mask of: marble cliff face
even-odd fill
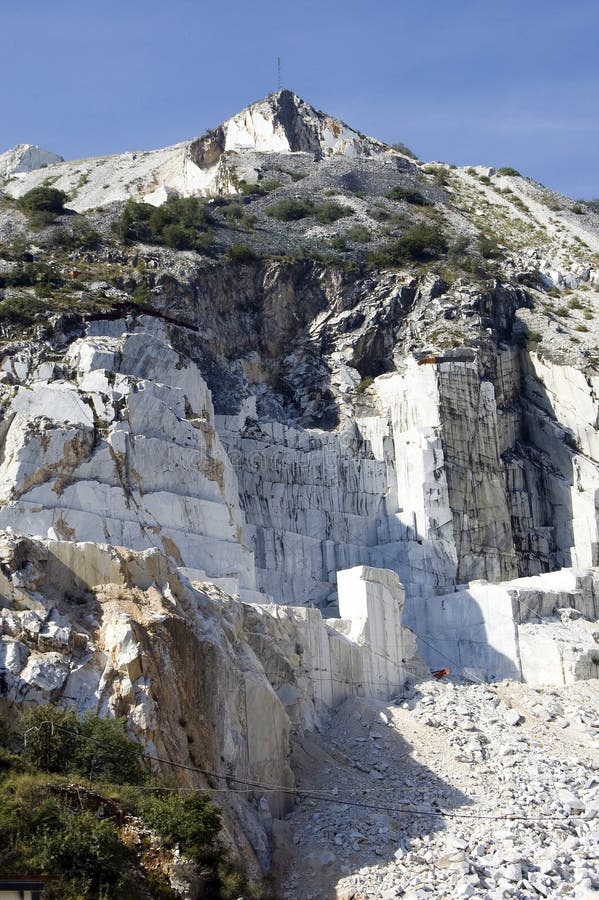
[[[65,164],[37,148],[5,155],[0,234],[7,247],[26,241],[27,260],[7,251],[1,263],[2,293],[0,515],[2,697],[9,703],[56,701],[127,717],[140,740],[173,760],[291,787],[289,736],[315,727],[323,711],[351,694],[390,696],[405,683],[447,663],[479,678],[561,683],[596,676],[599,659],[591,625],[598,616],[599,372],[596,352],[599,220],[595,213],[548,212],[545,189],[528,180],[487,170],[427,168],[283,92],[249,108],[199,140],[152,153]],[[241,197],[254,220],[237,240],[238,208],[212,203],[213,248],[208,255],[137,241],[117,242],[111,229],[127,197],[151,203],[200,194]],[[95,247],[62,249],[52,225],[36,237],[12,201],[48,179],[60,190],[79,185],[67,207],[88,211],[99,236]],[[231,801],[227,822],[232,845],[267,866],[269,817],[286,809],[284,792],[259,805]],[[427,244],[417,255],[388,262],[365,254],[356,236],[384,249],[390,228],[422,227],[432,218],[444,234],[441,261]],[[483,272],[484,257],[464,248],[481,238],[468,213],[474,195],[489,223],[507,222],[496,262]],[[346,206],[333,225],[314,205],[302,221],[273,219],[268,205],[327,194]],[[50,296],[10,276],[28,266],[50,266],[61,286]],[[575,610],[585,623],[574,633],[559,609]],[[10,312],[19,298],[39,312],[20,319]],[[535,219],[528,244],[517,238],[527,217]],[[420,192],[418,201],[392,191],[397,185]],[[341,255],[323,257],[324,244]]]

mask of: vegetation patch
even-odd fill
[[[0,726],[0,871],[44,876],[51,875],[43,895],[50,900],[145,900],[149,898],[176,898],[157,859],[166,859],[164,848],[176,849],[194,863],[209,897],[224,899],[253,894],[244,876],[227,861],[227,854],[219,842],[221,819],[219,811],[204,793],[178,789],[174,783],[163,783],[143,771],[141,747],[126,736],[123,719],[102,719],[90,713],[80,718],[72,712],[50,705],[24,712],[12,733]],[[132,829],[140,835],[132,841]]]
[[[403,142],[396,142],[391,145],[392,148],[406,156],[410,157],[411,159],[418,160],[418,156]]]
[[[266,211],[269,216],[280,221],[296,221],[314,215],[316,209],[315,205],[312,201],[303,199],[283,199],[268,206]]]
[[[16,201],[16,206],[28,216],[30,226],[35,229],[41,228],[53,223],[57,216],[65,212],[64,204],[68,197],[63,191],[47,186],[40,186],[27,192]]]
[[[326,201],[320,204],[315,204],[312,200],[287,198],[279,201],[268,206],[266,211],[269,216],[281,221],[297,221],[304,218],[313,217],[322,224],[330,224],[346,216],[353,214],[353,209],[333,201]]]
[[[414,188],[397,185],[390,190],[386,195],[388,199],[396,201],[403,201],[413,205],[422,206],[432,206],[430,202],[421,192]]]
[[[330,224],[344,217],[352,215],[353,211],[352,207],[333,201],[327,201],[318,205],[315,212],[316,219],[322,224]]]
[[[142,242],[166,246],[178,250],[194,250],[200,252],[205,250],[213,243],[213,235],[210,226],[212,221],[205,203],[197,198],[169,198],[162,206],[156,207],[130,199],[126,202],[119,218],[113,225],[112,229],[115,236],[124,243]]]
[[[371,265],[377,267],[398,267],[410,262],[427,260],[436,258],[447,250],[447,243],[442,231],[437,225],[421,222],[407,229],[401,237],[373,251],[368,258]]]
[[[359,223],[350,227],[344,234],[346,238],[355,243],[366,243],[372,241],[372,234],[368,228],[364,225]]]

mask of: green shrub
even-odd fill
[[[267,215],[281,221],[296,221],[306,217],[314,215],[316,210],[315,204],[311,200],[297,199],[283,199],[268,206],[266,210]]]
[[[41,186],[33,189],[27,192],[19,198],[16,202],[17,207],[28,214],[41,212],[56,215],[60,214],[64,212],[64,204],[67,199],[67,195],[62,191],[54,188]]]
[[[353,214],[353,210],[350,206],[345,206],[334,201],[326,201],[317,207],[315,214],[316,219],[322,224],[330,224],[342,218]]]
[[[497,170],[497,174],[501,176],[506,176],[521,177],[521,173],[513,167],[502,167]]]
[[[211,220],[205,203],[197,198],[169,198],[162,206],[156,207],[129,199],[125,204],[118,220],[112,226],[113,234],[124,243],[139,241],[166,246],[179,250],[204,250],[212,243]]]
[[[367,210],[367,215],[375,221],[381,222],[385,222],[389,220],[391,216],[388,210],[380,206],[376,206]]]
[[[143,799],[140,803],[140,814],[145,822],[171,845],[178,844],[184,853],[197,862],[203,862],[212,853],[221,825],[220,814],[207,796],[196,792],[185,796],[177,792],[157,792]]]
[[[543,336],[541,332],[535,330],[527,329],[526,332],[526,337],[527,341],[537,343],[543,341]]]
[[[372,235],[369,229],[364,225],[359,223],[352,226],[345,232],[345,236],[354,243],[366,243],[372,240]]]
[[[81,810],[79,803],[64,790],[32,775],[13,776],[0,782],[0,870],[9,871],[51,873],[54,877],[44,892],[44,897],[60,900],[82,900],[101,896],[107,900],[116,900],[124,895],[123,867],[131,854],[121,841],[115,824],[106,817],[102,810],[95,812]]]
[[[402,142],[392,143],[391,147],[404,155],[416,160],[418,159],[418,156],[406,145]]]
[[[151,291],[149,286],[146,282],[142,282],[133,290],[133,299],[134,303],[142,308],[148,308],[151,304]]]
[[[66,774],[75,773],[98,780],[110,781],[116,783],[139,783],[143,776],[140,761],[142,748],[125,734],[125,719],[100,718],[92,713],[87,713],[79,720],[72,711],[61,709],[51,704],[26,710],[22,715],[20,725],[26,744],[25,755],[44,771]],[[51,740],[48,740],[48,722],[52,723]]]
[[[481,255],[486,259],[497,259],[502,256],[502,252],[495,235],[487,235],[481,233],[477,239],[477,248]]]
[[[256,260],[256,255],[251,247],[244,243],[234,243],[228,250],[228,255],[229,259],[235,262],[246,263]]]
[[[84,774],[93,773],[93,778],[120,784],[139,784],[144,778],[141,765],[142,748],[127,735],[125,730],[126,718],[104,718],[88,712],[79,721],[79,732],[82,738],[78,739],[73,765],[74,771]]]
[[[66,239],[64,246],[69,249],[78,250],[93,250],[97,249],[101,242],[101,235],[89,223],[83,216],[77,216],[73,223],[71,232]]]
[[[120,216],[112,225],[112,231],[116,238],[125,243],[129,243],[139,240],[148,240],[152,237],[148,224],[149,220],[154,208],[148,204],[139,202],[130,199],[126,201]]]
[[[0,302],[0,321],[7,321],[13,324],[25,326],[30,325],[35,321],[37,317],[45,311],[46,305],[39,299],[27,296],[28,297],[12,297]]]
[[[417,224],[406,230],[398,240],[391,242],[370,254],[369,262],[376,267],[397,266],[413,261],[420,261],[437,257],[448,249],[444,235],[438,226],[424,222]]]
[[[254,184],[250,184],[242,180],[238,184],[238,188],[241,193],[247,196],[262,196],[275,190],[281,186],[281,182],[277,180],[269,180],[258,182]]]
[[[224,208],[223,215],[227,222],[231,224],[238,222],[244,214],[244,209],[242,205],[238,203],[231,203]]]
[[[438,166],[429,166],[424,167],[423,172],[428,175],[432,175],[436,184],[440,186],[444,186],[448,184],[449,180],[449,175],[445,168]]]
[[[466,253],[470,243],[469,237],[465,235],[459,235],[450,246],[448,252],[449,257],[454,260],[459,260],[463,258]]]
[[[90,713],[78,719],[74,713],[51,705],[22,713],[19,729],[21,740],[26,735],[25,759],[0,747],[0,871],[52,874],[43,894],[50,900],[140,900],[150,897],[173,900],[175,896],[154,866],[154,855],[144,856],[149,844],[135,844],[122,829],[125,815],[135,815],[170,846],[176,846],[195,863],[209,896],[229,900],[243,893],[254,896],[243,875],[232,866],[217,841],[221,826],[220,813],[207,796],[198,793],[184,794],[175,787],[150,786],[137,787],[139,747],[132,754],[121,720],[100,719]],[[126,778],[124,786],[107,785],[96,781],[91,789],[87,779],[91,770],[107,777]],[[81,784],[73,773],[79,770],[85,775],[85,785]],[[14,743],[15,733],[7,739],[2,731],[2,742]],[[54,728],[40,731],[41,724],[53,722]],[[92,758],[84,746],[93,747]],[[34,763],[43,762],[43,773]]]
[[[177,223],[169,223],[162,228],[160,233],[161,239],[161,243],[172,249],[181,250],[191,250],[195,248],[196,236],[193,230]]]
[[[338,234],[334,234],[329,240],[329,244],[332,249],[339,251],[347,251],[347,244],[344,236]]]
[[[362,394],[372,385],[374,381],[374,377],[370,376],[366,376],[361,380],[356,389],[357,393]]]
[[[14,267],[11,271],[0,277],[0,287],[41,287],[50,289],[63,285],[63,280],[49,265],[39,262],[25,262]]]
[[[390,190],[386,195],[388,199],[396,201],[403,201],[413,205],[424,206],[430,206],[431,204],[429,200],[423,196],[421,192],[413,188],[397,185]]]

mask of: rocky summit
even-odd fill
[[[596,204],[562,197],[511,168],[422,163],[403,144],[388,147],[282,89],[201,136],[166,149],[71,161],[27,144],[0,154],[0,710],[10,733],[22,710],[43,706],[124,719],[154,775],[182,791],[207,791],[222,812],[220,845],[257,885],[252,895],[293,899],[598,897],[599,453],[599,211]],[[217,896],[178,845],[155,859],[176,897]],[[140,897],[166,896],[141,874]]]

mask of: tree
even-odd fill
[[[17,200],[17,206],[22,210],[26,212],[49,212],[55,214],[59,214],[64,212],[64,206],[67,196],[63,191],[48,187],[38,187],[27,192]]]

